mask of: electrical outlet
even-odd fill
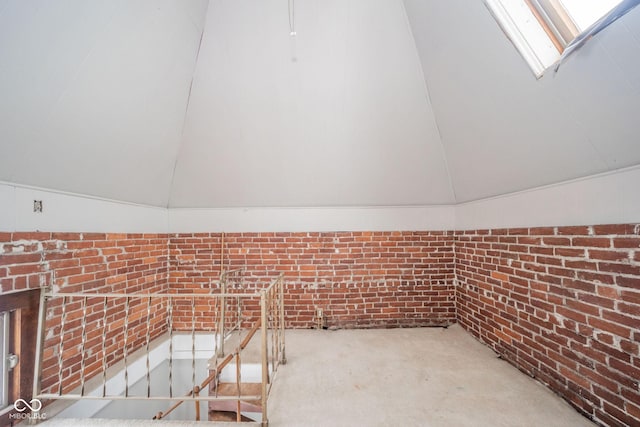
[[[38,213],[42,213],[43,209],[43,204],[42,200],[34,200],[33,205],[33,212]]]

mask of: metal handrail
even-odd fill
[[[192,400],[196,401],[196,407],[199,408],[197,393],[209,385],[213,380],[217,379],[220,372],[235,358],[236,362],[236,380],[238,391],[238,396],[229,396],[226,400],[236,400],[238,405],[236,413],[237,421],[241,421],[240,402],[244,400],[261,400],[262,414],[262,426],[268,426],[267,403],[276,370],[279,365],[286,363],[284,340],[284,275],[280,274],[267,288],[259,291],[261,310],[261,317],[253,326],[234,352],[228,355],[219,363],[214,371],[203,381],[199,387],[189,392],[186,396],[196,396]],[[259,328],[261,332],[261,363],[262,369],[261,396],[242,396],[240,384],[240,353],[244,350]],[[273,326],[272,331],[272,371],[270,376],[269,367],[268,334],[269,326]],[[162,419],[182,404],[186,399],[177,402],[165,412],[158,413],[153,419]],[[197,420],[199,420],[199,409],[197,409]],[[215,399],[201,399],[205,400],[217,400]]]
[[[226,356],[216,367],[213,373],[212,373],[203,381],[199,387],[199,390],[206,388],[233,359],[235,355],[240,353],[248,344],[257,331],[261,324],[261,321],[256,321],[254,325],[245,339],[240,344],[237,350],[233,353]],[[182,404],[186,400],[180,400],[165,412],[161,412],[152,418],[154,419],[162,419]],[[195,400],[198,408],[198,398],[205,400],[219,400],[217,395],[214,399],[203,399],[198,396],[192,400]],[[196,392],[192,389],[185,397],[193,396]],[[224,400],[234,400],[238,398],[234,396],[231,396],[227,399],[221,399]],[[258,396],[243,396],[243,399],[256,398]]]
[[[274,374],[279,364],[287,362],[284,355],[284,281],[282,273],[265,288],[252,292],[246,292],[241,286],[238,293],[225,292],[226,287],[222,286],[219,293],[137,293],[133,294],[109,292],[53,292],[49,289],[43,290],[41,295],[34,381],[34,398],[57,400],[105,399],[110,400],[163,400],[176,402],[169,410],[154,417],[163,418],[185,401],[196,402],[196,415],[199,420],[199,401],[262,400],[263,425],[268,425],[266,400],[270,391]],[[195,340],[196,324],[195,301],[199,299],[213,299],[212,305],[217,316],[225,311],[226,299],[235,298],[239,309],[241,300],[252,299],[260,298],[260,318],[256,320],[238,347],[221,361],[206,379],[199,384],[195,383],[195,365],[193,365],[193,389],[182,396],[174,396],[172,378],[173,319],[175,302],[187,300],[192,302],[192,322],[180,321],[187,326],[191,322],[192,356],[195,361]],[[236,358],[239,366],[239,355],[259,330],[261,330],[261,355],[263,371],[262,392],[260,396],[242,396],[238,387],[238,396],[200,396],[199,393],[218,377],[223,368]],[[88,327],[101,328],[103,336],[102,353],[102,392],[97,394],[87,393],[84,387],[89,380],[95,383],[99,375],[88,375],[85,371],[85,353],[81,354],[80,365],[83,371],[68,373],[63,352],[65,340],[72,334],[78,334],[72,322],[80,320],[80,342],[83,347],[87,344]],[[149,324],[154,303],[167,309],[158,322],[169,322],[164,327],[169,335],[169,396],[151,396],[149,385],[149,359],[150,343],[157,335],[151,336]],[[51,385],[57,392],[42,391],[42,353],[45,342],[45,329],[47,305],[55,297],[62,303],[59,330],[58,384]],[[107,349],[104,344],[109,333],[124,334],[125,340],[131,330],[138,331],[140,338],[136,344],[133,339],[129,344],[136,347],[123,350],[125,382],[124,395],[107,395],[106,390],[107,377],[106,370],[114,361],[107,362]],[[133,395],[129,393],[127,356],[134,356],[133,350],[146,354],[146,365],[147,395]],[[107,303],[114,299],[123,299],[125,307],[123,315],[116,320],[117,327],[107,323]],[[221,286],[234,275],[243,274],[244,268],[222,272],[220,279]],[[217,319],[216,333],[224,342],[225,333],[224,319]],[[81,319],[71,313],[66,304],[80,304]],[[239,311],[237,324],[233,327],[240,330],[247,320],[241,320]],[[88,318],[91,314],[103,326],[93,326]],[[65,380],[79,386],[68,393],[69,384],[62,385]],[[271,343],[266,339],[271,335]],[[241,380],[237,371],[237,381]],[[99,310],[93,306],[102,306]]]

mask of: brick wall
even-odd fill
[[[311,327],[316,308],[324,309],[328,326],[353,327],[423,326],[449,324],[456,321],[520,369],[543,382],[588,416],[605,425],[640,425],[640,225],[611,225],[587,227],[554,227],[446,232],[242,233],[225,234],[225,269],[247,266],[246,287],[263,287],[282,271],[287,282],[286,313],[288,327]],[[0,292],[50,286],[65,292],[94,291],[208,292],[219,276],[222,235],[204,233],[171,235],[44,233],[0,233]],[[86,347],[87,377],[102,369],[102,301],[90,300],[87,306],[90,317]],[[71,378],[67,388],[79,377],[80,301],[67,301],[67,323],[74,329],[65,340],[64,373]],[[48,312],[48,325],[52,331],[47,338],[44,366],[44,388],[56,388],[61,308],[59,300]],[[110,363],[121,357],[123,301],[109,306],[106,348]],[[130,309],[138,323],[129,343],[132,349],[143,342],[146,329],[145,306],[132,303]],[[176,328],[190,329],[192,304],[184,304],[175,314]],[[160,334],[167,324],[163,308],[154,320],[152,334]],[[199,318],[198,329],[207,329],[209,316]],[[196,310],[206,312],[207,306],[199,303]]]
[[[546,384],[586,415],[600,423],[611,426],[640,425],[640,225],[611,225],[605,226],[487,230],[456,232],[457,317],[460,324],[518,368]]]
[[[1,293],[48,286],[59,292],[155,292],[166,291],[168,283],[167,235],[119,234],[39,233],[0,233],[0,279]],[[100,298],[87,299],[86,310],[89,318],[86,325],[85,354],[86,378],[91,377],[102,369],[102,337],[104,332],[106,337],[105,348],[109,365],[122,358],[124,300],[110,301],[107,306],[107,327],[104,331],[103,314],[104,300]],[[65,301],[66,313],[63,361],[64,390],[68,390],[78,383],[80,376],[80,351],[82,339],[81,315],[84,309],[81,299],[69,299]],[[62,312],[62,298],[53,298],[48,306],[47,317],[47,332],[43,357],[43,390],[51,389],[57,392],[58,374],[58,357],[60,346],[60,327]],[[129,349],[139,347],[146,338],[147,319],[140,316],[146,308],[141,301],[131,301],[130,308],[131,317],[139,317],[130,324]],[[166,323],[161,315],[152,318],[150,333],[155,337],[164,330]]]
[[[316,308],[323,309],[327,327],[379,327],[447,325],[455,321],[453,232],[344,232],[340,233],[237,233],[224,235],[225,249],[224,256],[225,270],[247,266],[245,285],[252,288],[265,286],[280,273],[284,273],[286,282],[285,316],[288,327],[306,328],[312,326]],[[208,289],[220,274],[221,234],[194,234],[170,235],[170,285],[173,291]]]
[[[316,306],[324,310],[328,326],[351,327],[376,327],[441,325],[455,322],[455,302],[453,284],[453,233],[437,232],[389,232],[385,233],[276,233],[233,234],[225,236],[225,267],[229,269],[247,266],[246,285],[252,289],[264,287],[282,271],[287,281],[286,316],[289,327],[311,327]],[[220,273],[220,234],[188,234],[171,236],[154,234],[38,233],[0,233],[0,293],[50,286],[57,292],[207,292]],[[107,326],[105,331],[103,319],[104,299],[89,298],[85,308],[81,299],[54,298],[48,303],[47,330],[43,363],[43,391],[57,391],[60,344],[60,325],[65,304],[65,330],[63,349],[64,391],[78,384],[80,376],[82,333],[81,313],[86,309],[88,320],[86,326],[85,353],[86,379],[102,370],[102,336],[106,335],[105,348],[108,365],[122,358],[125,300],[109,301],[107,305]],[[142,345],[146,337],[146,301],[131,300],[129,306],[131,332],[128,338],[129,351]],[[176,301],[173,316],[175,329],[192,329],[192,304],[187,301]],[[198,330],[213,329],[206,302],[200,301],[197,306],[198,319],[195,325]],[[158,336],[167,326],[164,307],[155,307],[160,314],[152,317],[151,336]],[[244,307],[258,315],[257,300]]]

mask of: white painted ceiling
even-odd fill
[[[630,166],[640,163],[640,8],[636,8],[596,36],[562,65],[557,73],[550,72],[537,81],[523,59],[501,31],[481,0],[450,0],[444,1],[404,0],[444,146],[457,201],[463,202],[540,186]]]
[[[97,1],[71,0],[0,0],[0,180],[16,183],[144,204],[166,206],[169,196],[172,176],[180,141],[188,93],[207,6],[207,0],[119,0]]]
[[[157,206],[180,207],[329,206],[388,206],[452,204],[493,196],[640,164],[640,7],[592,39],[555,72],[537,81],[480,0],[295,0],[295,37],[290,37],[287,0],[112,0],[105,2],[29,0],[0,0],[0,181]]]

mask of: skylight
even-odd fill
[[[610,11],[622,1],[620,0],[599,0],[595,1],[575,0],[561,0],[560,2],[569,13],[571,17],[581,32],[585,30]]]
[[[567,48],[578,38],[587,31],[592,30],[592,26],[620,4],[623,0],[599,0],[595,1],[575,0],[484,0],[496,19],[537,76],[540,77],[544,71],[558,61]]]

